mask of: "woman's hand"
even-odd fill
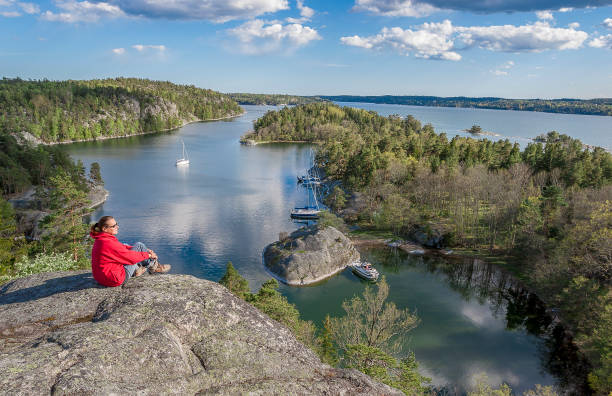
[[[149,258],[154,259],[158,259],[158,257],[154,251],[149,249],[148,251],[149,255]]]

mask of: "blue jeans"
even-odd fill
[[[131,278],[136,270],[140,266],[145,267],[149,267],[149,265],[153,264],[155,260],[153,259],[146,259],[138,263],[130,265],[124,265],[125,274],[125,278],[124,283],[130,278]],[[131,249],[132,251],[147,252],[148,250],[145,244],[141,242],[136,242]]]

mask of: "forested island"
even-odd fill
[[[373,112],[325,103],[316,103],[269,112],[254,123],[255,131],[244,138],[256,141],[306,141],[320,144],[316,161],[330,179],[343,182],[327,196],[327,204],[348,221],[358,224],[362,229],[385,230],[408,239],[415,229],[431,234],[441,234],[446,246],[476,254],[491,255],[505,260],[505,266],[536,291],[573,331],[577,343],[593,365],[588,381],[597,394],[607,395],[612,389],[612,166],[612,155],[603,149],[585,147],[579,140],[552,132],[521,150],[519,145],[503,140],[495,142],[436,133],[431,125],[423,125],[413,117],[381,116]],[[356,194],[362,202],[357,211],[345,210]]]
[[[264,94],[242,93],[228,93],[227,95],[241,105],[294,105],[305,104],[324,101],[320,97],[314,96],[301,96],[281,94]]]
[[[165,130],[179,127],[189,122],[217,119],[239,115],[243,112],[239,105],[227,96],[214,91],[191,86],[133,78],[122,78],[80,81],[76,80],[61,81],[9,79],[3,78],[0,82],[0,130],[11,133],[24,133],[45,143],[68,142],[131,135]]]
[[[420,106],[472,108],[544,112],[553,113],[597,115],[612,116],[612,98],[604,98],[583,100],[566,98],[560,99],[511,99],[492,97],[447,97],[425,96],[397,96],[393,95],[373,96],[339,95],[331,96],[322,95],[318,97],[324,100],[342,102],[361,102],[383,104],[394,104]]]

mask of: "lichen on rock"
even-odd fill
[[[13,281],[0,287],[0,387],[5,394],[246,394],[402,394],[354,370],[336,369],[322,363],[312,351],[297,341],[288,329],[232,294],[219,284],[185,275],[144,276],[129,280],[123,287],[105,288],[97,285],[88,271],[39,274]]]

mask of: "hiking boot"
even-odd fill
[[[169,271],[171,267],[170,265],[164,265],[159,263],[156,259],[153,264],[148,267],[149,272],[150,274],[159,273],[165,273]]]
[[[133,277],[137,277],[141,276],[145,272],[147,268],[145,267],[139,266],[135,271],[132,276]]]
[[[154,270],[150,271],[150,273],[166,273],[170,271],[171,267],[171,265],[167,264],[166,265],[160,264],[158,263]]]

